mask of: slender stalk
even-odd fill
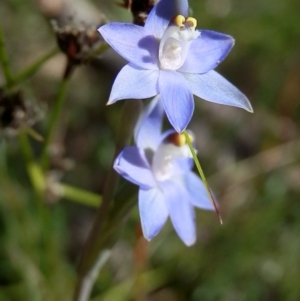
[[[7,163],[6,158],[7,154],[6,152],[7,148],[5,138],[2,136],[0,139],[0,171],[1,169],[0,173],[4,171],[7,172]],[[1,297],[0,299],[1,301]]]
[[[13,79],[9,66],[8,56],[5,47],[4,38],[1,26],[0,24],[0,62],[2,67],[6,82],[6,86],[11,86]]]
[[[43,194],[45,190],[45,182],[43,174],[41,170],[38,165],[34,162],[34,159],[31,146],[28,139],[26,132],[22,131],[19,135],[20,146],[24,156],[27,172],[31,182],[36,195],[37,205],[38,209],[41,210],[43,198]]]
[[[192,145],[190,137],[186,130],[182,133],[184,133],[187,143],[189,147],[194,160],[196,166],[200,176],[204,184],[213,206],[221,224],[223,224],[223,222],[220,214],[214,199],[212,194],[205,176],[201,166],[194,149]]]
[[[36,131],[32,128],[28,126],[29,127],[24,128],[24,130],[28,135],[29,136],[37,141],[41,142],[45,141],[44,140],[43,136],[42,136]]]
[[[20,144],[26,163],[26,166],[29,177],[39,201],[38,207],[39,206],[44,194],[46,187],[44,176],[40,167],[35,163],[28,137],[25,131],[24,131],[19,134]],[[59,183],[58,182],[54,188],[58,191],[59,196],[68,199],[68,200],[92,207],[98,207],[101,203],[101,196],[97,194],[87,191],[83,190],[79,188],[64,184]]]
[[[102,199],[100,195],[72,186],[60,183],[58,183],[55,188],[58,192],[60,196],[68,200],[88,206],[93,207],[99,207],[102,201]]]
[[[69,81],[69,77],[64,77],[60,83],[59,86],[56,99],[53,107],[50,113],[48,124],[46,130],[46,132],[43,146],[40,161],[43,170],[46,170],[48,166],[49,156],[48,151],[56,125],[61,113],[62,108],[64,104],[66,94]]]
[[[26,133],[26,129],[23,129],[19,134],[19,140],[21,149],[25,160],[26,168],[36,196],[36,203],[40,218],[43,213],[43,195],[45,188],[45,184],[44,177],[38,165],[34,162],[34,158],[31,146],[29,142],[28,137]],[[2,30],[0,25],[0,59],[6,80],[6,87],[9,88],[13,85],[13,77],[10,68],[7,54],[5,48],[3,34]]]
[[[97,277],[99,272],[104,265],[106,263],[110,256],[111,252],[110,250],[104,250],[100,253],[99,257],[96,262],[92,269],[83,277],[82,282],[82,288],[78,293],[78,300],[88,300],[94,283]]]
[[[99,254],[104,247],[107,236],[111,229],[104,226],[109,215],[109,210],[113,199],[115,188],[118,182],[119,177],[112,167],[111,168],[107,176],[103,194],[102,203],[99,209],[98,209],[96,217],[82,254],[79,266],[79,270],[78,281],[75,290],[74,301],[87,301],[89,297],[93,284],[91,281],[87,281],[87,276],[95,267]],[[133,130],[141,111],[141,102],[137,100],[128,101],[124,104],[120,123],[114,158],[126,144],[127,145],[132,135]],[[85,294],[82,293],[84,290]]]
[[[53,49],[41,57],[31,65],[24,70],[22,71],[13,78],[13,83],[19,83],[25,80],[31,76],[48,60],[58,53],[58,49],[56,48],[54,49]]]

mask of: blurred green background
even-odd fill
[[[93,291],[92,300],[118,301],[140,300],[142,294],[147,294],[147,300],[186,301],[257,301],[300,301],[300,141],[299,137],[300,115],[300,2],[296,0],[252,0],[190,0],[191,12],[198,21],[198,28],[211,29],[232,35],[237,41],[229,57],[216,69],[248,96],[254,109],[254,115],[239,109],[196,100],[196,110],[189,128],[195,133],[198,155],[209,182],[218,199],[224,223],[222,227],[213,213],[197,210],[198,239],[195,246],[188,248],[180,241],[169,222],[158,236],[148,244],[143,243],[138,230],[139,217],[135,206],[126,224],[120,231],[110,259],[101,271]],[[77,68],[70,80],[63,111],[53,142],[53,155],[47,179],[49,187],[43,199],[43,209],[36,205],[36,198],[27,174],[19,142],[19,135],[8,133],[6,128],[1,128],[0,159],[0,300],[44,301],[71,300],[75,284],[78,259],[94,217],[95,209],[60,197],[51,184],[61,182],[100,194],[113,156],[122,102],[105,107],[113,80],[124,62],[109,50],[103,56]],[[132,18],[129,12],[115,5],[114,1],[53,0],[1,0],[0,5],[0,20],[12,73],[17,74],[40,57],[56,47],[56,38],[48,20],[58,18],[65,23],[73,19],[80,19],[85,24],[101,24],[104,19],[130,22]],[[46,117],[53,103],[66,62],[65,56],[61,53],[52,57],[31,77],[18,85],[24,99],[39,109],[39,121],[34,126],[35,131],[43,133]],[[37,155],[41,149],[41,143],[33,139],[29,139]],[[6,83],[0,69],[0,86]]]

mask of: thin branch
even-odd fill
[[[44,170],[46,170],[48,166],[49,155],[48,150],[49,152],[49,146],[51,142],[53,134],[57,124],[59,118],[65,101],[65,98],[69,81],[69,77],[63,77],[63,78],[60,83],[59,86],[55,102],[50,114],[49,120],[47,125],[45,137],[41,155],[40,162],[43,169]]]
[[[27,79],[31,76],[35,74],[42,65],[48,60],[58,53],[58,49],[56,48],[54,49],[53,49],[41,57],[37,60],[31,65],[22,71],[13,78],[13,83],[19,83]]]
[[[0,60],[5,78],[6,82],[6,86],[8,86],[8,87],[12,84],[13,80],[9,65],[8,56],[5,47],[4,38],[1,26],[0,27]]]

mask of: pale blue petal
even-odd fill
[[[194,164],[194,162],[193,158],[177,158],[172,161],[173,169],[173,173],[174,175],[178,175],[183,174],[190,171],[192,168]]]
[[[203,183],[197,175],[192,172],[187,173],[183,175],[183,180],[185,184],[186,189],[188,192],[190,196],[190,200],[194,206],[195,206],[202,209],[210,210],[214,210],[214,208],[212,204],[207,191]]]
[[[214,70],[212,70],[207,73],[203,74],[184,74],[189,83],[192,93],[205,100],[219,104],[233,106],[242,108],[250,112],[253,112],[252,106],[246,96],[228,81]]]
[[[159,92],[161,96],[161,100],[163,104],[166,114],[170,122],[176,131],[180,133],[184,131],[191,119],[194,109],[194,102],[192,94],[188,83],[183,75],[175,71],[160,71],[159,79],[158,83],[159,87]]]
[[[139,26],[131,24],[123,23],[109,23],[98,28],[98,30],[108,44],[119,54],[131,63],[142,68],[146,69],[157,70],[159,65],[157,65],[158,59],[157,57],[158,53],[158,42],[153,35],[149,35],[146,31],[144,27]]]
[[[134,135],[137,146],[143,149],[150,149],[154,151],[156,150],[159,143],[161,139],[161,132],[164,110],[160,100],[160,96],[156,96],[146,108],[138,121],[134,131]]]
[[[126,179],[139,186],[143,189],[148,189],[156,186],[155,180],[153,176],[152,172],[147,160],[144,151],[136,147],[132,146],[133,147],[126,147],[119,155],[115,160],[114,165],[114,169],[122,176]]]
[[[188,12],[189,8],[187,0],[160,0],[153,8],[147,18],[146,23],[144,28],[150,33],[154,35],[155,37],[160,39],[163,35],[164,32],[168,26],[170,21],[176,16],[180,14],[186,17],[188,16]]]
[[[172,223],[178,235],[184,243],[188,246],[190,246],[194,244],[196,240],[195,216],[192,204],[188,201],[189,197],[184,187],[176,182],[170,180],[162,182],[160,186],[163,192],[164,196]]]
[[[149,190],[145,190],[139,189],[139,211],[141,219],[141,224],[144,236],[147,240],[151,240],[155,236],[156,236],[166,222],[168,215],[168,210],[162,192],[156,187]]]
[[[234,44],[234,40],[231,36],[216,32],[207,30],[201,30],[199,37],[191,42],[190,48],[185,62],[181,68],[178,70],[182,72],[193,73],[205,73],[215,68],[218,64],[222,62],[228,54],[232,48]]]
[[[122,68],[116,78],[112,87],[111,93],[107,105],[112,104],[117,101],[121,99],[141,99],[155,96],[157,93],[157,83],[159,76],[159,70],[147,70],[138,68],[129,64]]]

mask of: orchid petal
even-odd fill
[[[109,23],[98,28],[98,30],[108,44],[119,54],[131,63],[142,68],[154,70],[159,69],[157,64],[158,60],[157,56],[158,52],[158,42],[153,35],[148,34],[144,27],[139,26],[131,24],[123,23]]]
[[[140,186],[140,188],[144,189],[148,189],[156,186],[155,180],[147,160],[144,151],[136,147],[126,147],[119,155],[115,160],[114,165],[114,169],[122,176],[131,182],[135,184]]]
[[[224,60],[234,45],[234,40],[231,36],[216,32],[207,30],[201,30],[198,38],[192,41],[189,50],[188,55],[185,62],[182,66],[178,71],[190,73],[205,73],[213,69]]]
[[[163,35],[164,32],[173,18],[178,15],[188,16],[188,11],[189,9],[187,0],[160,0],[152,9],[147,18],[146,23],[144,27],[149,33],[154,34],[155,37],[160,39]]]
[[[191,157],[187,157],[189,158],[178,158],[174,159],[172,163],[173,167],[173,174],[175,175],[179,175],[184,174],[192,169],[194,162],[193,158]]]
[[[178,183],[177,183],[170,180],[163,182],[160,186],[163,192],[168,209],[171,220],[175,230],[183,242],[188,246],[190,246],[195,243],[196,237],[196,229],[194,220],[195,216],[193,208],[191,204],[188,200],[189,196],[186,191],[183,185],[178,185]]]
[[[207,101],[225,105],[233,106],[242,108],[250,112],[253,112],[252,106],[246,96],[241,92],[234,86],[217,72],[212,70],[207,73],[203,74],[185,74],[185,76],[188,81],[193,94]]]
[[[138,99],[152,97],[157,94],[157,83],[159,75],[159,70],[147,70],[141,69],[131,65],[132,64],[128,64],[123,67],[117,76],[114,82],[109,99],[108,104],[112,104],[117,101],[121,99],[131,99],[129,98]]]
[[[170,122],[177,132],[180,132],[184,131],[191,119],[194,109],[194,102],[193,97],[188,84],[186,80],[183,75],[177,72],[163,70],[165,71],[160,71],[159,79],[158,83],[159,87],[159,92],[161,96],[161,100],[163,104],[166,114]]]
[[[184,179],[185,186],[190,196],[190,201],[192,202],[193,206],[195,206],[202,209],[210,210],[214,210],[214,208],[212,204],[209,196],[204,184],[203,183],[197,175],[192,172],[187,172],[187,173],[183,175],[183,181]]]
[[[161,191],[157,188],[153,188],[149,190],[145,190],[139,189],[139,211],[141,219],[141,224],[144,236],[147,240],[151,240],[155,236],[156,236],[166,222],[168,215],[168,210],[164,200],[164,197]]]
[[[164,111],[159,96],[156,96],[151,102],[145,110],[138,121],[134,131],[134,135],[137,146],[143,149],[150,149],[154,151],[156,150],[159,143],[161,139],[161,131]]]

